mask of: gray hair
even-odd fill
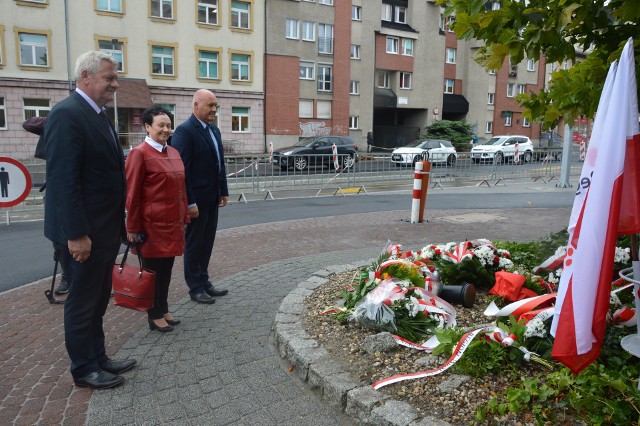
[[[75,68],[75,80],[76,82],[80,80],[83,71],[87,71],[91,75],[98,73],[102,67],[102,62],[105,61],[109,62],[116,66],[119,64],[110,54],[100,51],[89,51],[82,54],[77,58]]]

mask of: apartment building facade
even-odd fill
[[[73,88],[74,59],[85,50],[98,49],[111,53],[120,62],[119,91],[108,112],[117,123],[124,146],[132,142],[127,135],[142,132],[141,111],[153,103],[163,104],[174,113],[176,125],[190,116],[192,92],[202,87],[215,91],[220,103],[218,118],[226,148],[237,153],[254,153],[293,144],[302,137],[322,134],[349,135],[364,149],[368,130],[373,130],[375,147],[390,148],[411,142],[435,119],[465,120],[473,125],[479,140],[504,133],[539,137],[539,125],[525,121],[513,97],[522,91],[538,90],[545,83],[545,63],[533,60],[488,73],[471,59],[479,45],[478,41],[458,41],[449,28],[443,9],[430,0],[95,0],[77,2],[55,0],[0,0],[0,139],[0,154],[19,159],[31,159],[37,138],[21,129],[21,122],[34,115],[44,115]]]

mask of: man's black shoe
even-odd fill
[[[109,372],[100,370],[93,372],[86,376],[78,378],[74,378],[75,385],[81,387],[87,387],[93,389],[105,389],[115,387],[121,385],[124,381],[124,377],[113,374]]]
[[[192,300],[202,304],[211,304],[215,303],[215,299],[214,299],[206,293],[202,292],[194,295],[190,295]]]
[[[216,289],[216,288],[212,286],[204,290],[209,296],[214,297],[218,297],[226,295],[229,291],[226,289]]]
[[[119,361],[111,359],[107,361],[98,365],[103,370],[113,374],[120,374],[125,372],[131,369],[135,366],[137,361],[134,359],[123,360]]]
[[[63,277],[60,283],[56,289],[54,290],[54,294],[59,295],[67,294],[68,292],[68,283],[65,277]]]

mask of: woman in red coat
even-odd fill
[[[126,161],[127,194],[126,199],[127,217],[126,221],[127,237],[130,242],[142,242],[139,246],[143,259],[143,266],[156,272],[156,289],[154,307],[148,311],[149,329],[164,332],[171,331],[180,321],[173,318],[168,308],[168,291],[175,257],[183,254],[185,243],[185,225],[189,220],[186,194],[184,165],[177,150],[166,144],[172,132],[169,112],[162,107],[154,106],[143,112],[142,119],[148,135],[142,143],[130,151]]]

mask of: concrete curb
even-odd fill
[[[302,319],[305,312],[304,299],[312,294],[314,290],[327,282],[327,277],[334,273],[339,273],[370,265],[373,259],[359,263],[327,267],[314,273],[307,280],[302,282],[282,300],[272,330],[275,345],[281,357],[291,363],[300,378],[328,405],[339,410],[360,424],[379,426],[451,426],[448,422],[430,416],[420,417],[414,407],[406,402],[395,400],[356,379],[338,363],[334,361],[325,349],[321,347],[317,341],[310,338],[302,324]]]

